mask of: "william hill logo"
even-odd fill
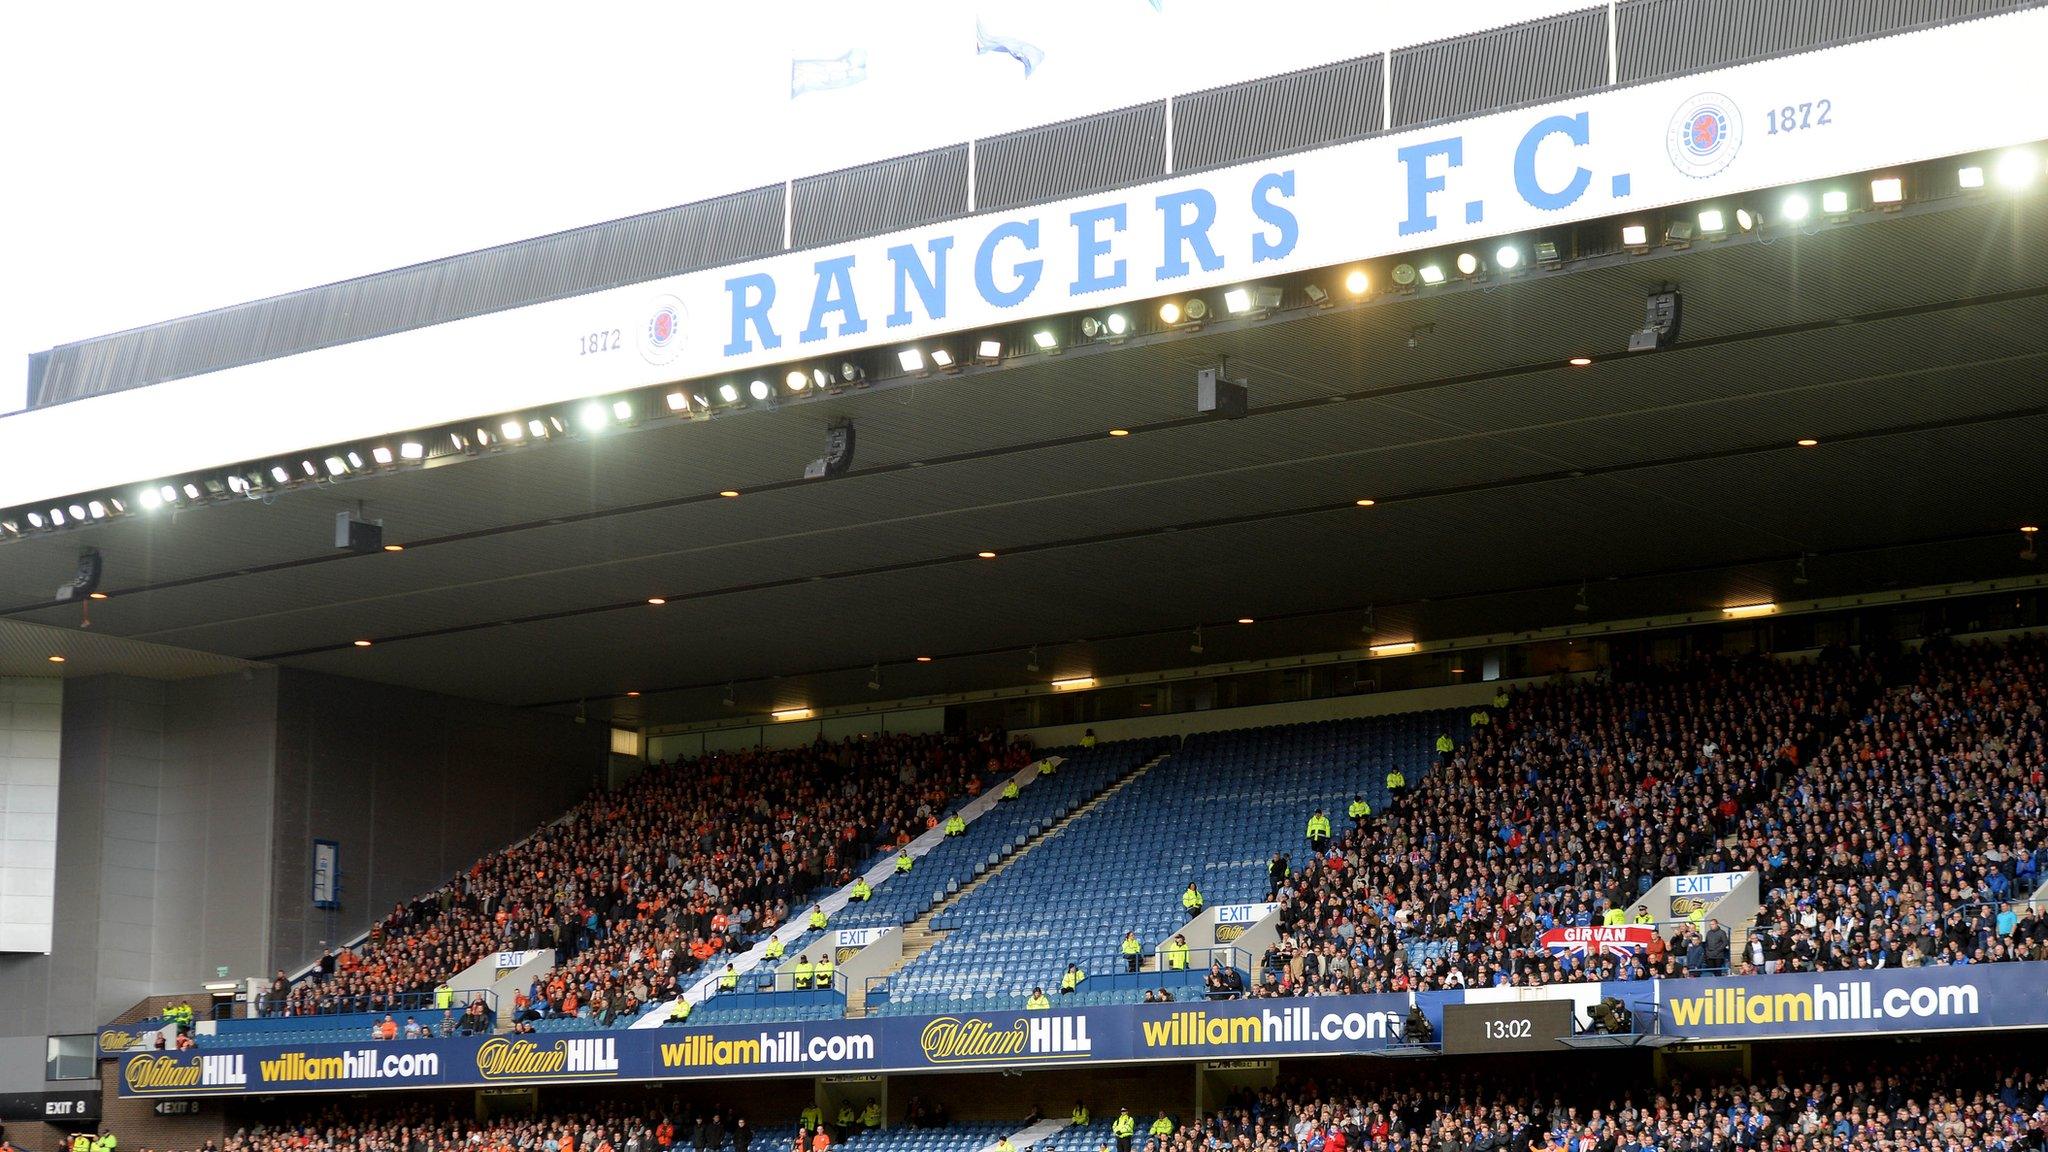
[[[926,1060],[931,1063],[955,1063],[1007,1058],[1020,1059],[1085,1058],[1092,1050],[1086,1017],[1070,1015],[1042,1015],[1014,1020],[1007,1029],[1000,1029],[989,1021],[978,1017],[938,1017],[926,1025],[919,1038]]]
[[[180,1090],[235,1089],[246,1087],[247,1081],[243,1056],[239,1054],[220,1054],[194,1058],[165,1055],[146,1055],[132,1058],[123,1070],[124,1081],[131,1092],[172,1092]]]
[[[479,1048],[476,1059],[479,1074],[486,1080],[546,1076],[615,1076],[619,1068],[614,1038],[562,1039],[545,1048],[530,1040],[509,1040],[498,1036],[487,1041]]]
[[[135,1034],[122,1030],[110,1029],[100,1034],[99,1041],[99,1046],[102,1051],[120,1051],[134,1046],[137,1040]]]

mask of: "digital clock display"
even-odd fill
[[[1448,1055],[1461,1054],[1556,1051],[1567,1049],[1558,1039],[1573,1033],[1573,1002],[1566,1000],[1538,1000],[1487,1004],[1446,1005],[1443,1012],[1442,1052]]]

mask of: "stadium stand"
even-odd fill
[[[597,794],[524,842],[482,860],[438,890],[393,910],[360,947],[328,954],[309,977],[287,987],[281,978],[264,1010],[277,1015],[316,1016],[411,1005],[443,980],[496,950],[558,948],[562,962],[511,1010],[515,1016],[584,1019],[604,1025],[631,1020],[647,1006],[675,993],[682,979],[784,921],[818,889],[843,884],[869,854],[888,851],[938,822],[997,773],[1022,767],[1029,753],[987,732],[965,737],[885,736],[792,750],[728,753],[651,769],[621,791]],[[359,1021],[336,1024],[353,1035]]]
[[[1263,960],[1258,994],[1286,995],[1710,973],[1849,968],[2040,957],[2043,919],[2027,902],[2045,857],[2040,820],[2042,647],[2032,641],[1951,650],[1944,645],[1886,662],[1832,650],[1816,660],[1712,659],[1524,693],[1386,817],[1362,826],[1294,875],[1283,897],[1283,939]],[[1759,868],[1766,894],[1763,932],[1731,924],[1725,954],[1691,924],[1636,958],[1555,956],[1533,944],[1551,926],[1599,924],[1609,908],[1633,916],[1633,901],[1662,875]]]
[[[1580,1074],[1564,1078],[1531,1069],[1519,1077],[1477,1072],[1364,1084],[1295,1080],[1270,1091],[1242,1095],[1195,1127],[1182,1128],[1158,1147],[1160,1152],[1226,1147],[1244,1152],[1343,1152],[1351,1148],[1433,1152],[1728,1152],[1738,1149],[1999,1149],[2040,1148],[2048,1137],[2048,1083],[2037,1067],[2011,1056],[1956,1055],[1952,1061],[1835,1059],[1781,1068],[1776,1074],[1657,1085]]]
[[[1960,1040],[1854,1051],[1830,1047],[1766,1049],[1752,1074],[1694,1074],[1654,1081],[1639,1062],[1580,1061],[1571,1077],[1556,1076],[1554,1059],[1485,1066],[1445,1064],[1373,1075],[1365,1068],[1328,1064],[1288,1073],[1271,1088],[1239,1091],[1201,1116],[1169,1114],[1172,1134],[1153,1139],[1150,1112],[1140,1112],[1136,1147],[1146,1152],[1350,1152],[1737,1152],[1741,1150],[2023,1152],[2048,1146],[2048,1079],[2022,1039],[1999,1045]],[[493,1118],[418,1104],[316,1109],[241,1129],[227,1138],[220,1152],[434,1152],[462,1148],[507,1152],[658,1152],[687,1145],[697,1152],[791,1152],[799,1130],[787,1122],[753,1128],[729,1113],[699,1114],[655,1100],[606,1103]],[[870,1129],[857,1122],[843,1132],[826,1116],[831,1145],[869,1152],[981,1152],[1024,1131],[1044,1132],[1038,1151],[1086,1152],[1115,1145],[1107,1119],[1078,1127],[983,1120],[950,1125],[916,1101],[890,1128]]]
[[[850,903],[833,916],[830,929],[883,927],[909,924],[987,868],[1172,745],[1172,740],[1154,739],[1119,742],[1087,748],[1077,746],[1049,749],[1033,754],[1045,761],[1060,761],[1053,775],[1039,777],[1014,800],[1004,801],[918,859],[911,873],[876,887],[870,901]],[[820,947],[826,932],[808,932],[786,947],[790,956],[810,955]],[[703,1005],[718,1019],[725,1018],[719,996]]]
[[[1147,949],[1189,920],[1180,898],[1191,880],[1209,905],[1257,902],[1268,896],[1271,857],[1300,849],[1307,820],[1318,808],[1342,813],[1354,795],[1363,795],[1378,809],[1387,804],[1386,774],[1396,767],[1412,778],[1429,770],[1437,737],[1461,731],[1466,719],[1450,712],[1432,712],[1194,736],[1171,755],[935,918],[932,926],[949,935],[889,980],[883,1015],[938,1010],[950,1002],[975,1002],[984,1007],[1019,1007],[1035,987],[1053,993],[1070,961],[1090,974],[1069,1003],[1139,1002],[1147,989],[1165,989],[1177,999],[1200,998],[1209,956],[1195,956],[1185,972],[1135,977],[1123,972],[1118,942],[1134,930]]]

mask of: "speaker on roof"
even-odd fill
[[[71,582],[59,586],[54,592],[54,600],[59,603],[86,599],[99,587],[103,572],[103,558],[95,548],[86,548],[81,552],[75,577]]]
[[[850,469],[853,461],[855,444],[855,432],[852,420],[839,420],[828,428],[825,455],[805,466],[805,479],[841,476]]]
[[[345,511],[335,514],[334,548],[364,554],[380,552],[383,546],[382,520],[365,520],[356,512]]]

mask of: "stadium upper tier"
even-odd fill
[[[2048,946],[2048,920],[2026,905],[2048,854],[2042,811],[2044,647],[2034,640],[1859,658],[1834,649],[1814,660],[1720,659],[1524,693],[1384,819],[1366,823],[1293,877],[1284,896],[1283,941],[1266,958],[1260,992],[1372,991],[1728,971],[1819,970],[2038,958]],[[1583,965],[1536,946],[1547,928],[1601,923],[1608,909],[1629,920],[1658,876],[1758,869],[1765,908],[1759,927],[1688,925],[1628,960],[1602,955]]]
[[[359,947],[328,955],[312,975],[287,988],[275,985],[269,1013],[313,1014],[377,1009],[407,994],[424,992],[493,952],[537,948],[558,949],[561,963],[538,987],[544,1003],[499,1007],[630,1018],[644,1005],[673,996],[699,970],[802,912],[819,889],[847,883],[862,862],[927,830],[996,775],[1023,767],[1029,754],[987,733],[966,737],[886,736],[792,750],[722,754],[651,769],[618,792],[596,794],[527,840],[479,861],[440,889],[393,910]]]
[[[1064,763],[832,917],[831,929],[901,925],[927,913],[1016,849],[1023,854],[930,919],[939,942],[867,992],[869,1011],[895,1015],[1020,1006],[1036,987],[1055,997],[1070,962],[1089,975],[1065,1003],[1132,1002],[1154,989],[1198,999],[1210,961],[1249,968],[1252,995],[1297,995],[1712,973],[1912,966],[2048,957],[2048,919],[2030,902],[2048,858],[2042,811],[2048,645],[2028,640],[1877,655],[1830,650],[1808,660],[1721,656],[1526,689],[1490,708],[1318,723],[1059,750]],[[803,914],[816,890],[851,879],[858,859],[877,861],[1030,755],[992,738],[920,737],[724,757],[651,771],[619,793],[594,797],[525,843],[482,861],[442,890],[394,912],[365,946],[290,991],[291,1011],[357,1010],[425,989],[484,954],[536,944],[561,948],[563,963],[510,1008],[542,1029],[622,1025],[714,972],[767,928]],[[1259,952],[1195,949],[1185,971],[1169,971],[1156,949],[1191,919],[1182,898],[1192,881],[1208,907],[1278,901],[1277,941]],[[1642,898],[1661,877],[1753,870],[1758,872],[1756,921],[1678,923]],[[760,996],[766,968],[743,979],[741,996],[706,1000],[691,1023],[827,1018],[843,1011],[840,995]],[[1546,930],[1617,922],[1654,919],[1663,930],[1638,951],[1549,951]],[[1317,810],[1330,816],[1333,841],[1311,852],[1304,833]],[[786,948],[791,957],[824,953],[824,933],[806,932]],[[1135,931],[1146,971],[1128,976],[1124,934]],[[1028,848],[1025,843],[1100,795],[1103,801]],[[362,1016],[333,1022],[360,1035]],[[1372,812],[1351,820],[1354,797]]]

